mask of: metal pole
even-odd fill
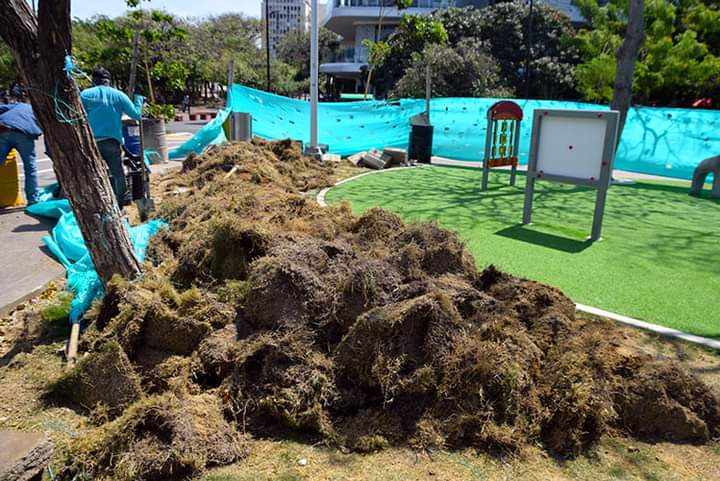
[[[265,8],[265,23],[266,45],[266,81],[266,90],[270,93],[270,86],[271,82],[270,75],[270,44],[269,23],[270,19],[269,14],[269,0],[264,0]]]
[[[431,68],[429,62],[426,66],[426,120],[429,125],[430,123],[430,114],[431,92]]]
[[[318,144],[317,124],[318,92],[318,65],[319,61],[318,44],[318,23],[317,0],[312,0],[311,5],[311,43],[310,76],[311,113],[310,124],[310,147],[317,150]]]
[[[532,57],[531,47],[532,43],[533,21],[533,0],[530,0],[529,5],[529,12],[527,32],[527,39],[526,48],[527,52],[525,68],[525,98],[529,100],[530,92],[530,65]]]

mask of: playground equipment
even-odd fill
[[[24,202],[20,192],[17,162],[17,153],[13,148],[10,152],[2,164],[0,164],[0,208],[21,206]]]
[[[510,186],[514,186],[516,182],[516,174],[518,162],[518,148],[520,137],[520,124],[523,118],[523,111],[519,105],[510,101],[498,101],[488,109],[487,120],[487,132],[486,136],[483,166],[482,191],[487,190],[488,184],[489,169],[494,167],[511,166]]]
[[[711,172],[714,178],[711,192],[711,196],[715,198],[720,198],[720,155],[704,159],[696,168],[693,174],[692,183],[690,191],[690,195],[700,195],[707,177]]]
[[[610,182],[616,144],[619,115],[617,111],[548,110],[534,111],[533,125],[524,204],[523,224],[531,224],[534,187],[537,179],[545,180],[595,188],[597,192],[595,209],[590,239],[595,241],[600,239],[606,197]]]

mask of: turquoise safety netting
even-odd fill
[[[640,173],[690,179],[694,168],[702,159],[720,153],[720,111],[714,110],[643,107],[635,107],[630,110],[615,161],[615,168]],[[347,155],[372,148],[395,147],[407,148],[409,136],[409,117],[425,110],[425,100],[405,99],[394,102],[366,101],[339,103],[320,103],[318,107],[318,143],[329,145],[329,152]],[[221,124],[230,112],[249,112],[253,119],[253,134],[268,139],[292,138],[305,142],[309,141],[309,102],[275,95],[236,84],[232,87],[227,109],[185,144],[171,152],[171,158],[181,158],[192,152],[201,152],[207,144],[226,141]],[[431,100],[431,122],[434,126],[433,155],[460,160],[481,161],[483,157],[487,109],[499,99],[479,98],[439,98]],[[563,109],[608,110],[607,106],[576,102],[533,100],[514,100],[523,108],[525,119],[522,124],[519,154],[521,163],[527,163],[533,112],[537,109]]]
[[[52,193],[58,188],[54,185],[45,189],[40,198],[40,202],[27,207],[26,211],[31,214],[57,219],[57,223],[52,230],[51,236],[47,236],[42,239],[48,248],[67,270],[67,288],[74,294],[69,318],[72,323],[79,322],[93,301],[101,295],[103,286],[96,272],[78,225],[69,203],[67,199],[56,199]],[[154,220],[144,224],[132,227],[126,224],[137,257],[142,261],[144,259],[149,240],[165,223],[160,220]]]

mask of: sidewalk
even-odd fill
[[[49,235],[55,224],[55,219],[37,218],[25,214],[22,208],[8,210],[0,209],[0,281],[0,317],[5,315],[19,304],[40,293],[50,281],[65,276],[65,270],[43,245],[42,237]],[[189,138],[191,134],[187,130],[168,135],[168,146],[171,150]],[[157,176],[173,168],[180,168],[183,163],[176,161],[152,166],[153,175]],[[54,173],[51,178],[47,183],[54,181]]]
[[[44,246],[42,237],[48,235],[55,223],[54,219],[37,218],[27,215],[21,208],[11,211],[0,211],[0,266],[0,287],[0,316],[6,315],[12,308],[39,293],[51,281],[64,275],[65,269],[52,256]]]

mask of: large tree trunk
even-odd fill
[[[644,0],[629,0],[628,7],[628,20],[626,34],[624,39],[616,54],[616,75],[614,87],[614,93],[611,108],[620,112],[618,136],[618,142],[623,131],[632,96],[632,83],[637,56],[645,38],[644,27]]]
[[[134,253],[127,230],[124,226],[109,180],[106,164],[100,155],[88,124],[76,84],[64,71],[65,56],[71,52],[70,0],[41,0],[37,19],[26,0],[0,0],[0,35],[12,50],[20,72],[28,91],[35,114],[42,128],[51,154],[56,175],[68,196],[71,205],[100,279],[106,284],[115,273],[132,279],[140,273],[141,267]]]

